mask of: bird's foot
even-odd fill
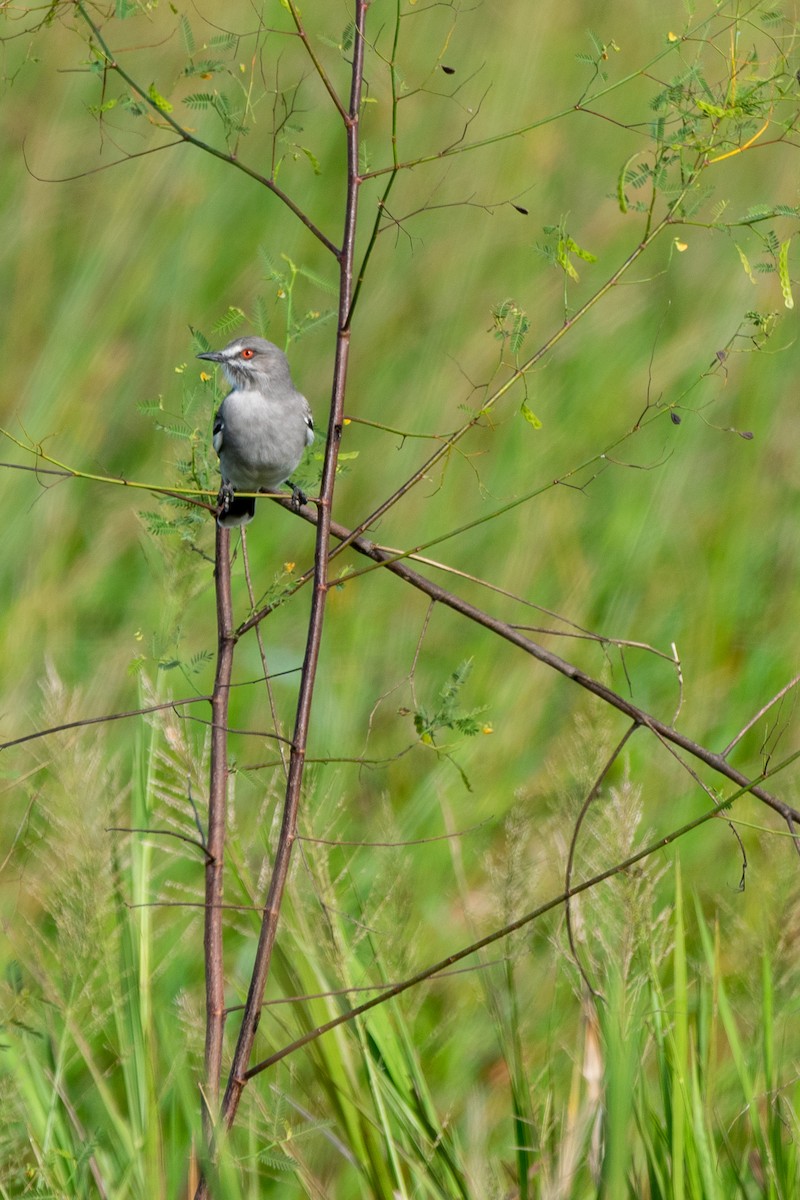
[[[232,485],[224,481],[218,494],[217,502],[218,510],[217,514],[218,518],[226,516],[231,508],[235,495],[235,491]]]
[[[291,498],[292,507],[295,511],[299,511],[299,508],[307,504],[308,498],[301,488],[299,487],[291,481],[288,481],[292,491],[292,500]]]

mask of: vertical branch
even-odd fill
[[[230,563],[230,531],[216,525],[215,574],[217,629],[217,668],[211,701],[212,724],[209,800],[206,851],[204,955],[205,959],[206,989],[205,1085],[203,1121],[207,1145],[211,1145],[211,1137],[218,1113],[224,1025],[224,983],[222,917],[225,822],[228,771],[227,758],[228,709],[235,638],[233,632]]]
[[[341,434],[350,339],[349,320],[353,283],[356,223],[360,182],[359,169],[359,119],[363,81],[365,16],[371,0],[356,0],[355,36],[349,104],[345,119],[348,176],[342,247],[337,256],[340,264],[339,320],[331,404],[317,528],[314,587],[304,663],[302,671],[281,829],[246,1003],[222,1108],[222,1117],[228,1128],[233,1123],[246,1081],[245,1077],[258,1027],[296,831],[310,719],[328,588],[329,537],[334,486]],[[198,1197],[208,1194],[200,1186]]]

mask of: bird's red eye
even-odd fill
[[[249,360],[254,356],[254,349],[247,347],[240,352],[242,358]]]

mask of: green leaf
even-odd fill
[[[163,112],[168,113],[173,112],[173,105],[157,91],[154,83],[151,83],[147,93],[149,98],[158,109]]]
[[[179,21],[181,34],[186,50],[189,55],[193,55],[195,50],[195,42],[191,26],[186,16],[182,14]]]
[[[579,276],[574,266],[569,260],[567,250],[567,242],[565,238],[560,238],[557,245],[556,254],[556,261],[569,278],[576,282],[579,280]]]
[[[321,172],[320,164],[318,160],[312,152],[306,147],[301,147],[302,152],[307,158],[311,164],[315,174],[320,176]]]
[[[568,251],[575,254],[584,261],[591,263],[597,261],[597,256],[579,246],[571,237],[567,237],[566,242]]]
[[[187,77],[198,75],[202,76],[211,75],[225,69],[224,65],[220,60],[210,58],[188,63],[183,70],[182,74]]]
[[[743,249],[739,245],[735,243],[738,254],[744,270],[751,282],[755,284],[755,280],[753,274],[748,258]]]
[[[788,309],[793,309],[794,305],[788,266],[788,259],[791,237],[781,244],[780,252],[778,260],[778,273],[785,307]]]
[[[530,408],[524,400],[520,407],[520,411],[525,420],[535,429],[537,430],[542,428],[542,422]]]
[[[212,93],[194,93],[184,98],[184,102],[187,107],[194,109],[204,109],[213,105],[214,99]]]
[[[129,94],[124,94],[119,99],[119,106],[133,116],[143,116],[147,111],[146,105],[142,102]]]
[[[499,340],[507,340],[512,353],[518,354],[530,327],[530,322],[525,311],[517,306],[514,301],[509,299],[498,304],[491,310],[495,325],[494,336]]]
[[[736,110],[732,108],[724,108],[699,99],[695,97],[695,104],[705,115],[719,119],[721,119],[735,115]]]
[[[246,319],[246,314],[241,308],[234,306],[229,306],[225,314],[212,326],[213,332],[226,334],[231,332],[243,323]]]

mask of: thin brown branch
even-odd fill
[[[99,28],[88,14],[82,0],[76,0],[75,8],[92,32],[102,52],[106,66],[120,76],[145,104],[151,108],[162,122],[172,128],[183,142],[196,147],[238,169],[272,192],[316,238],[339,260],[341,254],[339,250],[316,225],[302,208],[293,201],[274,180],[263,175],[248,166],[233,154],[220,150],[192,134],[155,102],[147,90],[125,71],[105,41]]]
[[[416,572],[372,542],[336,522],[330,522],[330,534],[387,569],[424,594],[496,634],[605,702],[668,743],[679,747],[739,787],[743,787],[782,817],[787,822],[799,853],[800,842],[795,828],[800,822],[800,812],[750,780],[741,772],[732,767],[722,755],[712,751],[640,708],[582,670],[525,636],[511,625],[496,618]],[[300,514],[307,520],[314,521],[316,516],[306,507]]]
[[[340,270],[339,321],[329,422],[320,498],[315,515],[317,528],[314,585],[305,656],[301,679],[281,828],[245,1008],[223,1103],[222,1118],[229,1128],[235,1118],[246,1081],[245,1077],[258,1027],[284,891],[288,877],[292,848],[297,836],[297,823],[311,710],[327,599],[330,520],[343,417],[350,338],[347,322],[352,296],[356,226],[360,181],[358,172],[359,126],[365,49],[364,28],[369,0],[356,0],[354,49],[347,126],[347,151],[348,181]],[[208,1194],[203,1183],[197,1191],[197,1200]]]
[[[245,1075],[248,1080],[333,1029],[392,999],[410,989],[443,973],[455,963],[506,937],[562,905],[572,896],[578,895],[627,870],[634,865],[720,815],[720,808],[728,808],[744,789],[726,799],[721,806],[708,810],[690,822],[649,844],[624,860],[565,891],[508,924],[429,966],[370,1000],[339,1015],[326,1023],[315,1028],[250,1068]]]
[[[280,723],[266,658],[266,654],[260,624],[256,628],[256,635],[270,711],[276,737],[277,745],[284,773],[287,774],[287,764],[283,738],[280,731]],[[246,583],[251,610],[255,610],[255,597],[252,582],[247,546],[246,529],[242,529],[241,549]]]
[[[106,833],[119,832],[132,834],[137,833],[144,834],[155,837],[172,837],[192,846],[199,848],[208,860],[209,857],[205,842],[197,838],[190,837],[177,831],[147,827],[117,826],[106,826]]]
[[[222,903],[228,767],[227,754],[227,720],[234,647],[230,570],[230,530],[216,524],[215,575],[217,629],[217,662],[214,688],[211,700],[212,720],[210,775],[207,837],[206,843],[204,952],[206,983],[206,1018],[203,1121],[206,1144],[210,1146],[218,1113],[225,1014]]]
[[[467,828],[423,838],[385,841],[350,840],[315,837],[307,835],[298,835],[298,840],[309,843],[340,847],[346,846],[357,848],[393,848],[423,845],[453,839],[460,839],[482,828],[487,823],[488,819]]]
[[[379,993],[386,991],[397,985],[392,982],[386,982],[330,989],[322,992],[280,996],[264,1001],[263,1009],[280,1007],[286,1005],[305,1003],[315,1000],[326,999],[366,992]],[[466,974],[474,974],[502,964],[506,961],[505,957],[489,960],[451,971],[442,972],[435,978],[440,979],[450,978]],[[228,1008],[228,1013],[240,1011],[243,1006],[235,1005]]]
[[[583,802],[575,824],[570,842],[567,862],[565,870],[564,891],[567,898],[565,902],[565,915],[568,940],[573,959],[590,993],[597,999],[601,994],[594,988],[582,963],[575,943],[570,899],[574,858],[581,827],[590,807],[596,798],[611,768],[629,739],[639,726],[637,722],[633,722],[613,750]]]
[[[754,715],[742,728],[725,748],[722,752],[722,757],[727,758],[736,745],[755,724],[777,703],[791,690],[800,683],[800,675],[796,675],[764,705]]]
[[[31,177],[39,182],[52,183],[57,184],[74,181],[95,174],[100,173],[142,157],[151,155],[184,143],[185,139],[181,137],[169,142],[137,152],[125,153],[122,157],[93,168],[89,168],[75,174],[61,177],[46,177],[36,174],[29,165],[26,154],[24,140],[21,147],[21,151],[27,172]]]
[[[127,719],[169,709],[176,709],[183,706],[203,702],[210,702],[211,696],[207,695],[200,695],[188,698],[173,700],[130,710],[67,722],[38,731],[24,735],[15,739],[0,743],[0,751],[50,735],[81,727]]]
[[[298,34],[308,55],[314,66],[315,70],[328,93],[335,107],[346,124],[349,120],[349,115],[337,93],[322,64],[315,52],[300,18],[300,14],[293,0],[286,0],[286,4],[296,28]]]

